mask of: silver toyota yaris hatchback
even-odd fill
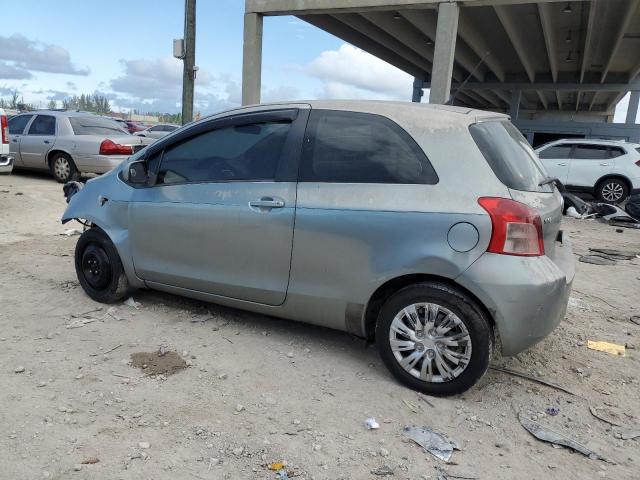
[[[514,355],[546,337],[564,317],[575,269],[568,237],[560,230],[562,198],[531,148],[505,115],[460,108],[402,103],[345,101],[312,102],[253,106],[215,115],[181,128],[138,153],[109,173],[91,181],[72,197],[62,220],[80,219],[90,226],[78,240],[74,262],[80,283],[90,297],[103,303],[121,300],[130,287],[156,289],[252,311],[347,331],[375,341],[386,365],[400,381],[411,388],[436,395],[459,394],[472,386],[487,370],[496,343],[505,355]]]

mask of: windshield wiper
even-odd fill
[[[547,177],[538,184],[538,186],[542,186],[554,183],[559,181],[559,179],[555,177]]]

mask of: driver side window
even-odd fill
[[[268,122],[245,125],[224,127],[196,135],[166,149],[163,154],[157,178],[157,184],[168,184],[202,182],[274,180],[279,161],[291,124],[287,122]]]

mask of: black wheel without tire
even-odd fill
[[[126,295],[128,288],[128,281],[124,272],[117,250],[107,235],[102,231],[96,228],[91,228],[83,233],[78,240],[75,251],[75,266],[78,279],[84,290],[93,300],[104,303],[112,303],[122,300]]]
[[[51,158],[50,165],[50,169],[53,176],[59,183],[65,183],[69,181],[76,181],[79,177],[79,173],[72,159],[66,153],[57,153]]]
[[[493,351],[493,334],[487,318],[476,302],[463,293],[445,284],[433,282],[410,285],[398,291],[385,302],[379,315],[376,327],[376,343],[384,363],[399,381],[410,388],[432,395],[444,396],[462,393],[474,385],[485,373],[489,365]]]
[[[597,186],[595,194],[600,201],[617,204],[625,200],[629,194],[629,188],[624,181],[616,178],[602,180]]]

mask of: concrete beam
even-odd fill
[[[470,81],[465,84],[464,88],[469,90],[476,89],[503,89],[512,90],[519,89],[523,91],[533,91],[537,90],[548,91],[587,91],[616,92],[640,89],[640,82],[626,83],[606,83],[602,84],[598,83],[556,83],[538,82],[534,83],[520,82],[478,82]],[[450,86],[455,89],[459,87],[459,84],[454,83]],[[430,84],[426,83],[425,88],[429,88]]]
[[[449,100],[451,93],[451,79],[453,70],[459,11],[459,6],[455,3],[441,3],[438,8],[438,15],[433,69],[431,82],[430,103],[435,104],[444,104]]]
[[[265,15],[293,15],[319,13],[317,14],[332,13],[359,12],[366,10],[388,10],[437,8],[438,4],[443,3],[443,0],[245,0],[245,11],[251,13],[261,13]],[[532,0],[460,0],[459,3],[465,7],[524,4],[531,3]],[[548,3],[563,3],[567,0],[536,0]]]
[[[632,91],[630,97],[629,106],[627,111],[626,122],[624,123],[631,124],[635,124],[640,104],[640,91]]]
[[[584,80],[587,67],[591,60],[591,45],[596,17],[596,12],[598,5],[598,0],[592,0],[589,5],[588,3],[589,13],[584,41],[580,78],[581,84]]]
[[[425,69],[419,67],[403,58],[384,46],[371,40],[371,39],[343,23],[328,15],[309,15],[297,17],[306,22],[338,37],[364,50],[415,77],[424,78],[426,73]]]
[[[521,63],[527,74],[530,81],[535,82],[535,72],[531,62],[527,54],[527,43],[521,37],[511,17],[510,11],[505,6],[494,6],[494,10],[513,46],[519,58]]]
[[[554,82],[557,82],[558,71],[557,58],[555,50],[556,42],[555,33],[552,26],[551,19],[551,14],[548,4],[538,4],[538,9],[542,30],[547,52],[548,60],[552,77]]]
[[[640,0],[630,0],[627,5],[627,8],[622,12],[620,12],[620,17],[622,20],[620,28],[616,34],[616,38],[612,50],[606,58],[608,59],[601,76],[601,82],[604,83],[608,74],[617,52],[624,38],[624,35],[627,30],[632,19],[640,3]]]
[[[470,15],[463,11],[459,19],[458,33],[460,37],[476,54],[479,58],[483,58],[485,63],[498,80],[505,81],[505,74],[504,67],[489,46],[485,39],[484,35],[478,31]]]
[[[541,90],[536,90],[536,93],[542,104],[546,111],[547,109],[548,111],[548,103],[546,98]]]
[[[263,25],[263,15],[254,13],[246,13],[244,20],[243,68],[242,85],[242,104],[245,105],[260,103],[261,83],[262,49]]]
[[[431,72],[432,68],[432,62],[409,47],[399,39],[389,34],[362,16],[354,13],[334,15],[332,17],[350,27],[373,41],[375,41],[404,59],[420,68],[422,71]]]
[[[518,119],[520,105],[522,94],[521,90],[515,90],[512,92],[512,96],[510,104],[510,113],[511,119],[515,120]]]
[[[423,34],[422,48],[423,50],[427,40],[435,41],[437,26],[437,17],[428,11],[422,10],[400,11],[401,16]],[[468,72],[473,74],[476,79],[483,81],[484,77],[482,65],[478,66],[478,61],[480,60],[470,48],[459,40],[456,44],[456,51],[454,60]],[[368,14],[371,18],[376,19],[386,15],[389,18],[387,14],[377,12]]]

